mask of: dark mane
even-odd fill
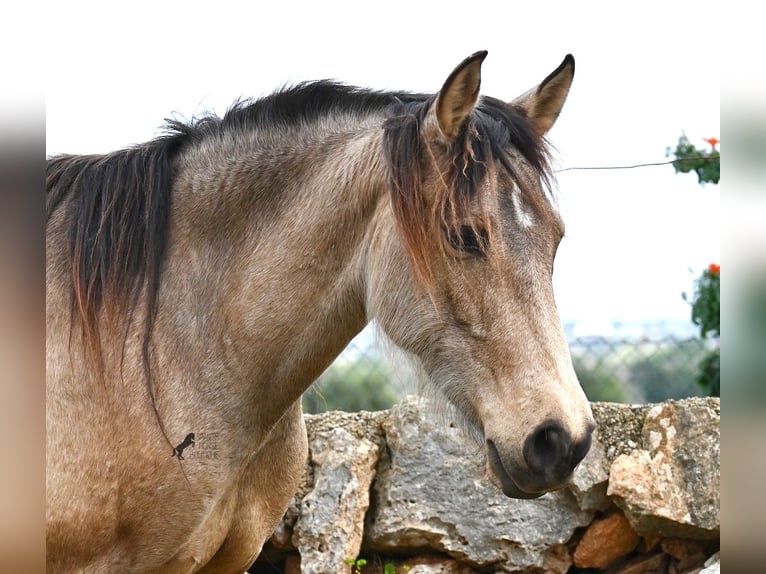
[[[300,83],[294,86],[286,87],[258,100],[245,99],[235,102],[221,118],[214,115],[203,116],[186,123],[174,120],[167,120],[166,128],[191,140],[197,140],[227,132],[282,128],[287,128],[309,124],[319,119],[336,114],[361,116],[399,106],[425,101],[429,96],[422,94],[376,91],[347,85],[327,80]]]
[[[436,155],[422,135],[421,130],[432,100],[404,106],[401,114],[390,118],[385,123],[384,152],[389,165],[389,184],[393,211],[397,219],[398,227],[413,262],[415,271],[426,288],[430,288],[429,252],[433,239],[459,234],[460,227],[467,223],[477,231],[480,225],[471,214],[471,204],[479,186],[488,174],[502,168],[512,177],[529,202],[536,207],[542,199],[528,190],[507,150],[516,149],[541,179],[546,189],[550,190],[551,172],[549,151],[546,141],[521,109],[493,98],[483,97],[448,150],[446,168],[437,164]],[[434,205],[422,194],[421,165],[423,161],[431,161],[444,178],[443,193],[439,194]]]
[[[72,271],[72,299],[73,315],[79,317],[85,342],[100,372],[102,365],[99,329],[99,311],[104,308],[109,321],[131,314],[141,291],[145,287],[144,358],[148,357],[148,341],[155,313],[158,287],[167,244],[167,233],[171,196],[171,159],[183,142],[179,136],[165,136],[143,145],[101,156],[59,156],[48,161],[46,173],[46,215],[48,222],[55,211],[67,200],[68,245]]]

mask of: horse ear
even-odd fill
[[[448,77],[438,95],[432,111],[435,115],[436,122],[443,136],[450,141],[456,137],[461,127],[474,108],[478,100],[481,80],[481,65],[487,55],[488,51],[479,51],[467,58],[459,65],[453,71]]]
[[[564,104],[574,77],[575,63],[573,56],[569,53],[559,66],[536,87],[516,99],[511,103],[525,110],[529,119],[535,124],[541,134],[547,133],[554,124]]]

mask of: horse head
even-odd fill
[[[564,486],[589,449],[595,424],[590,407],[576,376],[555,302],[552,281],[554,259],[565,228],[548,191],[551,172],[545,136],[559,115],[574,76],[574,59],[570,56],[538,86],[511,102],[479,96],[481,66],[487,52],[478,52],[464,61],[450,74],[439,93],[426,101],[404,106],[384,126],[384,148],[388,164],[391,211],[378,222],[381,238],[373,244],[374,260],[368,281],[368,306],[388,337],[420,363],[435,394],[447,400],[462,416],[468,429],[481,441],[494,482],[510,497],[531,498]]]

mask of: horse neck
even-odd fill
[[[172,311],[155,330],[171,353],[184,340],[184,353],[201,353],[206,359],[190,369],[206,369],[186,376],[213,380],[224,375],[232,396],[261,394],[259,399],[239,403],[262,405],[264,388],[268,387],[270,413],[280,412],[300,395],[366,323],[364,271],[374,216],[388,205],[379,129],[367,128],[350,133],[308,137],[301,143],[274,140],[269,147],[260,142],[242,140],[214,153],[220,158],[211,162],[210,150],[198,149],[199,156],[180,158],[171,219],[172,238],[161,305]]]

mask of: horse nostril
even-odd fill
[[[539,426],[537,430],[528,436],[523,447],[523,456],[530,470],[537,473],[544,474],[554,473],[558,475],[568,474],[575,467],[572,463],[572,442],[569,433],[559,424],[555,422],[546,422]]]
[[[591,445],[593,431],[595,430],[595,425],[590,425],[584,437],[574,445],[572,456],[572,468],[576,467],[588,453],[590,449]]]

